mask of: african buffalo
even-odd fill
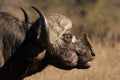
[[[88,62],[93,60],[95,56],[94,51],[93,53],[92,47],[88,39],[87,34],[84,34],[82,38],[77,37],[69,30],[72,28],[72,24],[71,20],[60,14],[52,13],[46,14],[46,16],[40,11],[36,8],[32,7],[38,13],[40,17],[34,22],[30,24],[28,16],[24,9],[21,8],[25,16],[25,21],[21,22],[17,19],[7,13],[0,13],[0,67],[1,65],[0,74],[0,78],[6,80],[22,80],[24,74],[30,75],[31,74],[41,70],[46,66],[49,64],[51,64],[59,68],[64,69],[70,69],[74,68],[85,69],[90,67],[90,66]],[[9,74],[7,76],[7,78],[5,74]]]

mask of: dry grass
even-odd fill
[[[21,6],[27,11],[29,15],[31,20],[35,20],[37,18],[34,16],[39,16],[31,9],[31,5],[34,5],[38,7],[44,11],[45,13],[50,12],[55,12],[60,13],[70,18],[72,18],[71,19],[73,23],[73,31],[77,32],[76,33],[76,34],[80,33],[84,31],[88,33],[92,38],[95,38],[95,40],[93,40],[93,44],[95,53],[97,55],[95,60],[91,63],[92,67],[86,70],[81,70],[75,69],[68,71],[61,70],[56,68],[52,66],[48,66],[46,69],[41,72],[37,73],[34,75],[25,79],[26,80],[120,80],[120,55],[120,0],[96,0],[97,2],[93,4],[89,3],[83,3],[86,5],[77,4],[70,2],[73,1],[80,1],[78,0],[51,0],[53,1],[47,0],[4,0],[0,0],[0,11],[3,11],[8,12],[16,16],[21,20],[23,20],[23,15],[19,8]],[[82,16],[81,13],[81,11],[85,11],[86,12],[86,16]],[[90,1],[89,0],[86,0],[86,1]],[[94,0],[90,0],[91,1],[93,1]],[[98,41],[96,42],[94,42],[94,41]],[[105,43],[108,42],[110,43]],[[118,43],[119,41],[119,45]]]
[[[56,68],[52,66],[48,66],[46,69],[41,72],[35,74],[30,77],[25,78],[24,80],[120,80],[120,61],[119,63],[120,59],[120,43],[115,45],[115,47],[111,47],[108,45],[105,46],[99,43],[95,44],[94,45],[94,50],[96,54],[97,55],[95,60],[91,62],[91,68],[85,70],[79,69],[75,69],[68,71],[61,70]]]

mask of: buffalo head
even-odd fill
[[[42,13],[43,16],[41,18],[41,13],[37,8],[33,7],[39,14],[41,19],[44,18],[44,29],[43,27],[44,34],[47,36],[41,36],[39,40],[40,46],[42,43],[42,46],[46,47],[46,57],[49,59],[50,63],[60,68],[67,69],[76,68],[80,68],[85,69],[90,67],[89,63],[88,62],[93,60],[95,56],[94,51],[93,53],[92,47],[88,39],[87,34],[84,34],[81,38],[77,37],[72,33],[70,29],[72,28],[72,24],[71,20],[62,15],[54,13],[48,14],[46,16]],[[41,31],[42,33],[42,29],[41,27]]]

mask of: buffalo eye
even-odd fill
[[[63,40],[69,42],[73,41],[72,40],[73,35],[69,33],[65,33],[67,34],[63,34]]]

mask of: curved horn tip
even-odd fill
[[[31,7],[41,16],[44,16],[44,13],[36,7],[34,6]]]
[[[48,28],[48,25],[47,20],[43,12],[34,6],[31,7],[39,14],[39,15],[41,19],[41,21],[42,19],[44,24],[45,22],[45,24]]]
[[[25,10],[21,7],[20,8],[24,14],[24,15],[27,14]]]
[[[20,8],[21,10],[25,10],[21,7]]]
[[[29,18],[27,13],[21,6],[20,9],[21,9],[23,13],[25,18],[25,22],[29,22]]]

